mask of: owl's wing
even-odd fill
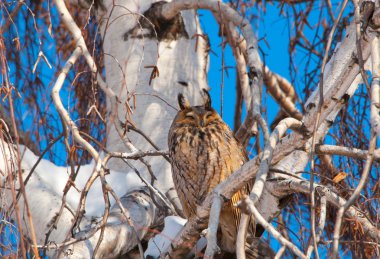
[[[227,207],[230,207],[234,216],[235,223],[236,229],[238,229],[240,222],[241,213],[240,209],[236,207],[236,204],[243,199],[244,195],[249,195],[251,189],[253,185],[253,183],[251,184],[252,183],[248,184],[242,189],[237,192],[232,196],[230,201],[229,202],[229,206]],[[252,231],[250,232],[254,231],[253,217],[250,221],[250,225],[249,229]]]
[[[252,188],[254,184],[254,179],[251,180],[251,181],[246,184],[243,188],[234,194],[229,202],[229,206],[228,207],[231,211],[233,213],[234,221],[236,228],[236,232],[240,224],[240,221],[241,213],[240,209],[236,207],[236,204],[243,199],[244,195],[249,195]],[[241,160],[240,161],[240,164],[244,164],[245,163],[249,160],[244,148],[242,147],[236,138],[234,138],[238,147],[236,148],[241,152],[237,152],[239,153],[237,161]],[[256,228],[253,217],[252,216],[249,223],[248,232],[252,234],[256,233]],[[241,167],[240,166],[240,165],[236,165],[234,169],[234,171]],[[232,171],[231,174],[233,173]]]

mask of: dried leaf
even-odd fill
[[[333,178],[333,182],[336,183],[338,183],[347,177],[348,174],[344,172],[340,172]]]

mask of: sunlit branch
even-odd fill
[[[206,235],[207,241],[207,247],[205,253],[205,257],[207,258],[211,258],[220,251],[220,249],[217,244],[217,235],[219,224],[219,220],[221,209],[223,204],[223,200],[222,197],[215,197],[213,200],[213,205],[211,208],[210,213],[210,217]],[[243,245],[245,242],[245,240],[243,240]]]
[[[296,97],[295,93],[294,88],[287,80],[274,73],[270,71],[268,67],[265,67],[264,74],[264,82],[266,85],[269,92],[273,97],[279,104],[284,111],[290,116],[296,119],[301,120],[303,115],[297,108],[294,103]]]
[[[366,159],[368,154],[368,151],[355,148],[347,147],[343,146],[325,145],[317,145],[316,148],[316,153],[318,154],[337,155],[341,156],[345,156],[357,159]],[[374,161],[380,162],[380,150],[378,149],[374,151],[374,158],[373,156]]]
[[[242,213],[238,230],[236,244],[237,258],[240,259],[244,259],[245,257],[245,240],[247,232],[249,225],[251,215],[249,214]],[[264,152],[259,154],[259,158],[264,159],[266,149],[265,148],[269,146],[271,143],[271,138],[267,124],[263,117],[259,114],[256,114],[255,118],[261,128],[263,133],[265,146],[264,151]],[[254,186],[253,184],[252,192],[255,187],[255,185],[258,177],[261,172],[260,170],[261,168],[261,164],[260,166],[259,173],[256,177],[256,180]],[[280,129],[282,125],[280,121],[280,124],[276,127],[275,131]],[[277,133],[278,132],[273,132],[272,136]],[[281,138],[281,134],[279,134],[279,139]],[[261,194],[257,195],[261,197]],[[210,219],[211,221],[211,216]]]

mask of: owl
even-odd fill
[[[191,106],[181,93],[177,96],[180,109],[173,121],[169,131],[168,142],[172,168],[172,175],[175,186],[186,217],[188,218],[196,214],[196,209],[197,205],[201,205],[205,198],[216,186],[244,164],[248,159],[243,147],[237,140],[231,130],[218,114],[211,106],[211,99],[209,93],[203,89],[204,104],[200,106]],[[220,217],[220,231],[221,237],[219,241],[222,249],[228,252],[234,252],[240,216],[239,209],[232,205],[240,200],[243,194],[248,194],[249,188],[254,184],[248,184],[246,188],[234,194],[231,200],[225,203],[222,209]]]

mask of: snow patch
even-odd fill
[[[151,256],[149,257],[158,258],[163,252],[167,251],[172,242],[173,242],[178,234],[186,224],[187,220],[177,216],[169,216],[165,218],[165,225],[163,231],[155,236],[149,240],[148,247],[144,254],[144,257]]]

